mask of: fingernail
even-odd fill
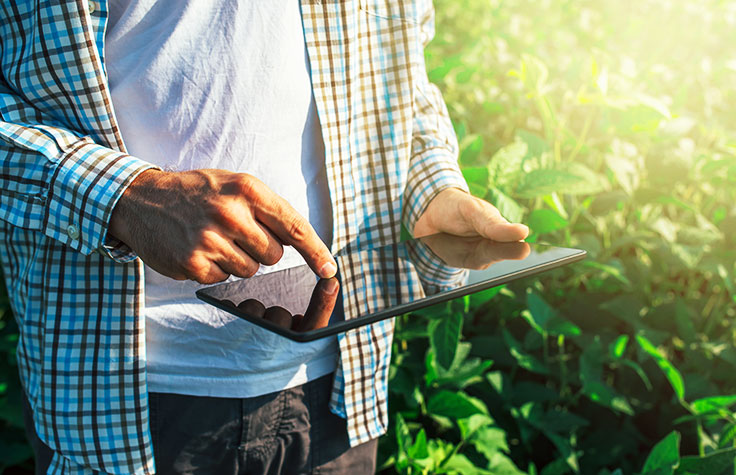
[[[331,295],[335,293],[338,289],[339,285],[337,279],[333,278],[331,278],[325,283],[324,290],[327,294]]]
[[[334,262],[329,262],[322,266],[320,270],[320,276],[323,278],[327,278],[334,277],[337,272],[337,268]]]

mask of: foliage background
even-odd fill
[[[381,442],[380,460],[386,473],[529,473],[533,474],[684,473],[712,474],[733,473],[736,389],[736,207],[736,2],[709,0],[461,0],[437,0],[437,35],[427,51],[429,77],[444,92],[461,144],[461,165],[474,193],[496,204],[509,219],[529,223],[533,240],[586,249],[590,256],[585,262],[529,280],[399,319],[390,384],[391,432]]]
[[[461,144],[461,165],[474,193],[495,203],[509,219],[529,223],[533,240],[586,249],[590,256],[586,262],[398,319],[390,386],[391,430],[381,441],[379,463],[385,473],[607,474],[612,473],[733,473],[736,433],[736,207],[736,2],[717,0],[437,0],[437,35],[427,52],[429,75],[445,95]],[[30,468],[30,451],[24,440],[14,353],[17,336],[4,291],[0,288],[0,472],[21,473]]]

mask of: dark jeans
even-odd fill
[[[331,413],[328,406],[331,390],[332,374],[298,387],[257,397],[241,399],[198,397],[151,392],[149,396],[152,435],[157,474],[292,474],[303,473],[326,474],[371,474],[375,472],[377,441],[373,440],[350,450],[345,420]],[[29,437],[36,453],[37,473],[44,473],[50,461],[51,451],[37,438],[30,421],[30,412],[27,402],[24,409]]]

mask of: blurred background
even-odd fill
[[[508,219],[530,224],[533,241],[587,249],[588,260],[517,284],[494,289],[398,319],[391,374],[390,394],[391,428],[380,444],[379,465],[383,473],[604,474],[733,474],[736,447],[736,109],[736,2],[719,0],[436,0],[436,36],[427,51],[428,76],[443,92],[459,137],[461,166],[474,194],[495,203]],[[29,473],[31,451],[24,440],[15,359],[17,333],[4,291],[0,288],[0,473]]]
[[[386,473],[603,474],[658,473],[733,474],[736,436],[736,22],[736,2],[712,0],[436,0],[436,37],[427,51],[429,77],[444,92],[461,146],[460,163],[473,193],[495,203],[508,219],[530,224],[533,241],[587,249],[589,259],[538,278],[400,318],[394,347],[390,406],[393,427],[381,443],[380,461]]]

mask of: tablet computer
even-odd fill
[[[583,250],[522,242],[501,243],[477,237],[461,237],[440,234],[384,246],[337,254],[338,275],[331,279],[320,279],[305,265],[219,284],[198,290],[196,294],[199,299],[261,327],[295,341],[306,342],[333,335],[435,304],[533,275],[583,259],[586,254]]]

